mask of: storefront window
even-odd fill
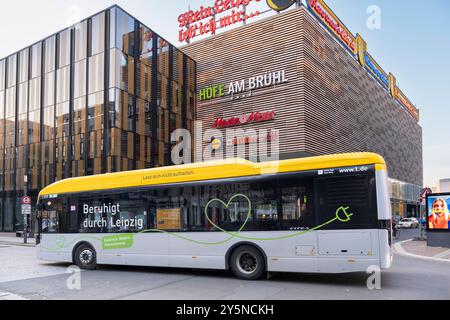
[[[10,197],[5,197],[4,208],[4,231],[8,232],[9,231],[13,231],[14,229],[14,198]]]

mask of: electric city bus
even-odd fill
[[[227,160],[66,179],[53,184],[40,191],[37,208],[38,239],[36,248],[40,260],[74,263],[83,269],[94,269],[99,265],[124,265],[181,268],[230,270],[239,278],[249,280],[260,279],[266,272],[335,273],[365,272],[373,265],[385,270],[392,266],[391,227],[391,211],[386,163],[381,156],[371,153],[354,153],[259,163],[254,163],[240,159]]]

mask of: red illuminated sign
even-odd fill
[[[243,137],[240,138],[236,137],[230,140],[227,145],[230,146],[247,145],[256,143],[260,142],[274,142],[279,140],[278,132],[270,132],[260,138],[258,135]]]
[[[352,34],[339,19],[333,12],[324,2],[323,0],[308,0],[309,7],[312,12],[338,37],[341,42],[347,46],[353,54],[357,55],[357,43],[356,39]]]
[[[418,122],[420,119],[419,110],[413,105],[400,89],[396,86],[395,89],[395,97],[408,111]]]
[[[213,6],[205,7],[201,6],[197,11],[190,10],[182,14],[178,17],[179,27],[179,41],[182,42],[186,41],[187,42],[198,36],[211,34],[213,36],[218,28],[225,28],[240,22],[243,22],[256,16],[261,15],[259,11],[252,12],[247,14],[243,8],[245,8],[252,2],[258,2],[262,0],[216,0]],[[219,17],[216,15],[222,15]]]
[[[269,121],[276,119],[276,111],[271,111],[269,112],[254,112],[249,115],[248,114],[237,117],[232,117],[227,119],[221,118],[216,119],[212,127],[213,128],[218,129],[231,127],[254,123]]]

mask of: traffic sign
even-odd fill
[[[22,204],[21,211],[22,211],[22,215],[31,215],[32,210],[31,205],[32,204]]]
[[[427,187],[423,189],[422,190],[420,194],[420,201],[422,205],[426,205],[426,199],[427,195],[432,193],[432,190],[428,187]]]
[[[25,196],[21,198],[21,201],[22,205],[31,205],[31,198],[29,196]]]
[[[425,196],[432,193],[432,190],[429,188],[427,187],[423,189],[422,190],[420,194],[421,199],[422,198],[427,197]]]

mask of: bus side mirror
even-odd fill
[[[43,205],[40,203],[39,202],[36,206],[36,210],[40,211],[44,210],[44,205]]]

